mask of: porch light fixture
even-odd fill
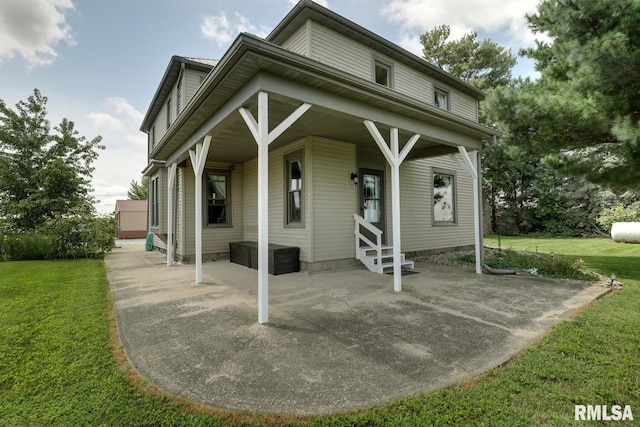
[[[358,185],[358,177],[357,173],[353,172],[350,173],[350,179],[355,183],[353,184]]]

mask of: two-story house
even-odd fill
[[[481,241],[479,154],[483,141],[491,139],[496,132],[478,123],[478,104],[484,93],[353,22],[309,0],[301,0],[265,39],[241,33],[218,61],[173,56],[140,128],[149,136],[148,164],[143,173],[149,177],[149,222],[155,247],[166,252],[168,265],[176,260],[196,262],[196,281],[201,281],[201,260],[228,257],[230,243],[253,241],[258,249],[259,322],[267,322],[268,248],[270,243],[299,248],[300,269],[310,271],[342,268],[362,263],[377,273],[388,267],[394,269],[394,290],[401,289],[401,266],[412,264],[404,255],[475,245],[480,273]]]

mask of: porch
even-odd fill
[[[590,284],[525,277],[500,277],[475,274],[473,270],[421,264],[416,264],[417,273],[403,278],[403,293],[395,293],[388,285],[390,276],[373,274],[363,268],[327,273],[296,273],[270,277],[270,323],[261,326],[255,322],[258,271],[224,261],[204,262],[202,284],[194,284],[192,265],[177,265],[167,269],[164,256],[156,252],[145,252],[142,245],[118,247],[105,258],[120,336],[130,362],[141,375],[165,391],[223,409],[304,414],[334,412],[380,404],[387,401],[448,386],[503,363],[581,307],[605,292],[606,288]]]

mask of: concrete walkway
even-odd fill
[[[119,334],[130,362],[143,377],[165,391],[218,408],[238,410],[300,414],[326,413],[370,406],[417,393],[432,391],[478,374],[503,363],[547,332],[550,328],[608,290],[605,286],[528,277],[478,275],[464,268],[417,264],[418,274],[403,277],[403,293],[393,293],[393,276],[373,274],[363,269],[318,274],[296,273],[270,277],[270,325],[257,324],[257,271],[225,261],[204,263],[204,284],[194,285],[194,265],[166,267],[164,255],[144,251],[144,245],[124,245],[106,257],[107,272],[113,294]]]

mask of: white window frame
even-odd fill
[[[169,98],[166,105],[167,111],[166,119],[167,123],[167,130],[170,128],[171,124],[171,98]]]
[[[149,219],[151,228],[158,229],[160,226],[160,180],[158,174],[149,180],[149,188],[150,214],[151,214]]]

